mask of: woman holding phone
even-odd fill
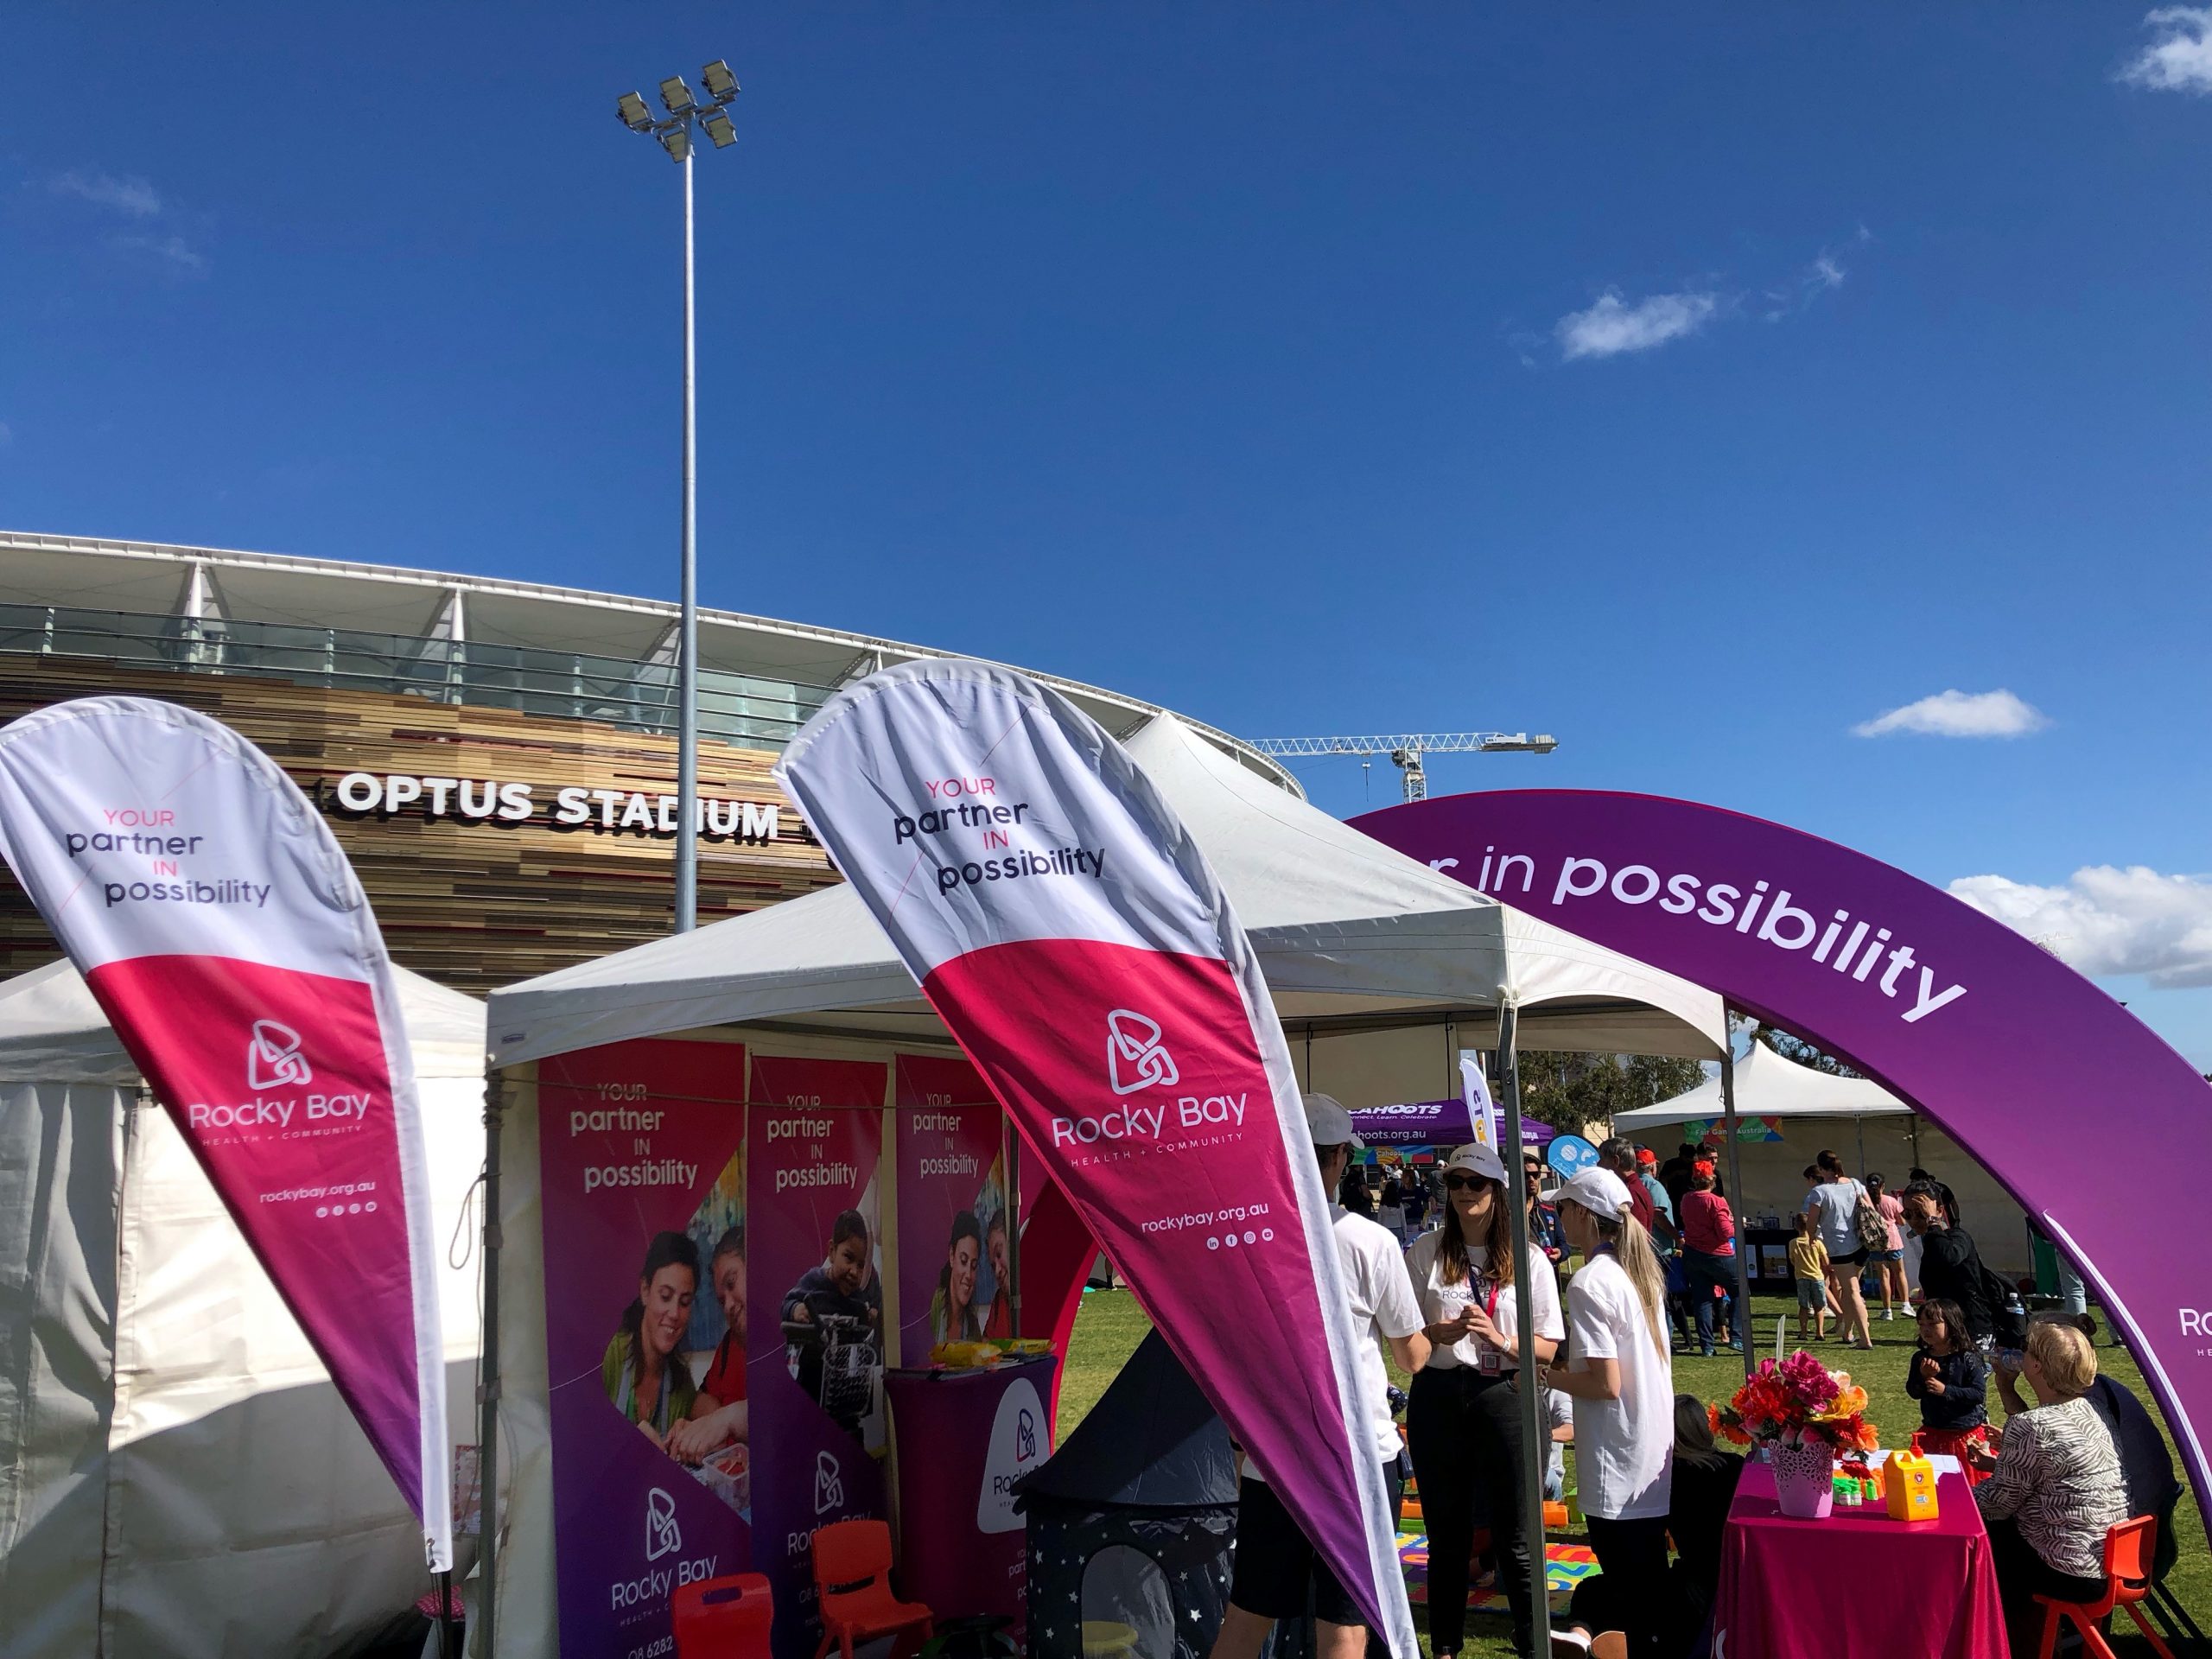
[[[1409,1443],[1430,1540],[1427,1616],[1434,1659],[1457,1654],[1464,1641],[1471,1553],[1478,1504],[1497,1546],[1499,1574],[1508,1599],[1516,1654],[1533,1652],[1529,1541],[1523,1537],[1520,1409],[1516,1382],[1527,1350],[1538,1365],[1549,1362],[1565,1330],[1551,1262],[1532,1252],[1526,1297],[1515,1281],[1506,1170],[1496,1150],[1480,1144],[1460,1147],[1444,1166],[1445,1206],[1440,1226],[1417,1239],[1405,1258],[1432,1349],[1428,1363],[1414,1376],[1407,1414]]]

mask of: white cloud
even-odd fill
[[[2008,690],[2001,690],[1970,695],[1952,689],[1887,711],[1852,728],[1856,736],[1873,737],[1904,731],[1945,737],[2017,737],[2041,730],[2050,723],[2046,715]]]
[[[1608,291],[1586,310],[1563,316],[1554,327],[1563,359],[1607,358],[1619,353],[1644,351],[1695,333],[1717,313],[1719,296],[1706,290],[1652,296],[1632,305],[1624,304],[1618,291]]]
[[[181,236],[172,234],[118,236],[110,239],[111,246],[149,259],[175,274],[196,276],[207,275],[210,264],[207,257]]]
[[[2155,33],[2152,43],[2145,47],[2117,73],[2119,80],[2152,90],[2212,94],[2212,7],[2171,6],[2151,11],[2143,21]]]
[[[1948,884],[1952,894],[2032,939],[2082,973],[2096,976],[2141,976],[2159,989],[2212,987],[2212,880],[2202,876],[2163,874],[2142,865],[2120,868],[2107,865],[2080,868],[2062,886],[2036,886],[1992,874],[1961,878]]]
[[[48,186],[54,194],[73,196],[137,219],[158,217],[163,207],[160,195],[148,181],[134,175],[113,176],[96,169],[73,169],[54,177]]]

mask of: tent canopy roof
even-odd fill
[[[1522,1046],[1717,1057],[1725,1026],[1715,995],[1524,916],[1380,843],[1255,776],[1170,715],[1159,715],[1126,745],[1205,854],[1251,940],[1286,1027],[1313,1037],[1457,1022],[1462,1044],[1476,1047],[1502,1001],[1521,1004]],[[490,1001],[494,1063],[507,1065],[609,1042],[720,1025],[783,1025],[797,1032],[944,1043],[945,1034],[880,929],[851,887],[842,885],[497,990]]]
[[[130,1084],[138,1071],[80,975],[66,958],[0,982],[0,1081]],[[394,967],[400,1003],[418,1077],[480,1077],[484,1064],[485,1011],[482,1003],[408,970]]]
[[[1149,1332],[1083,1421],[1045,1463],[1017,1482],[1014,1491],[1026,1503],[1046,1497],[1083,1505],[1173,1510],[1235,1506],[1239,1491],[1228,1430],[1157,1331]]]
[[[1737,1110],[1742,1116],[1850,1118],[1909,1114],[1912,1105],[1875,1083],[1817,1071],[1783,1057],[1756,1041],[1746,1057],[1734,1064],[1734,1086]],[[1692,1090],[1657,1104],[1615,1116],[1615,1129],[1639,1128],[1697,1119],[1719,1119],[1725,1112],[1718,1076]]]

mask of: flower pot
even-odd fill
[[[1778,1506],[1783,1515],[1802,1518],[1826,1518],[1830,1516],[1833,1501],[1834,1452],[1827,1445],[1815,1441],[1796,1446],[1780,1444],[1772,1447],[1771,1457]]]

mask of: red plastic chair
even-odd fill
[[[679,1586],[672,1599],[673,1624],[677,1659],[767,1659],[774,1611],[770,1581],[760,1573],[725,1575]]]
[[[2174,1659],[2170,1648],[2147,1621],[2139,1605],[2150,1592],[2157,1522],[2154,1516],[2142,1516],[2113,1526],[2107,1534],[2105,1553],[2106,1594],[2095,1603],[2073,1604],[2039,1595],[2034,1599],[2044,1608],[2038,1659],[2053,1659],[2061,1619],[2070,1620],[2081,1635],[2084,1654],[2094,1659],[2117,1659],[2098,1628],[2117,1608],[2125,1608],[2160,1659]]]
[[[845,1659],[853,1659],[854,1644],[902,1630],[917,1633],[915,1649],[934,1635],[934,1613],[926,1605],[898,1600],[891,1586],[892,1549],[889,1526],[881,1520],[855,1518],[817,1529],[812,1538],[812,1569],[824,1635],[815,1659],[825,1659],[834,1644]],[[893,1644],[893,1659],[897,1659],[900,1644]]]

